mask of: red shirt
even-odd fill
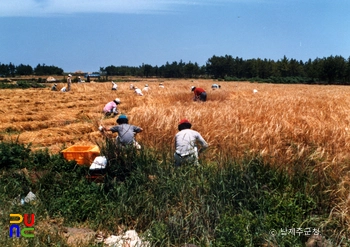
[[[201,88],[196,88],[194,89],[194,93],[197,97],[198,96],[202,93],[206,91],[205,90]]]

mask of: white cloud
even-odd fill
[[[11,16],[46,16],[67,14],[80,13],[143,13],[171,11],[175,6],[184,5],[219,4],[225,2],[237,2],[243,0],[166,0],[0,0],[0,17]],[[244,0],[247,2],[253,0]]]
[[[2,0],[0,3],[0,16],[45,16],[55,14],[59,15],[63,14],[103,12],[116,13],[145,13],[153,11],[158,11],[167,10],[169,5],[166,1],[156,0]]]

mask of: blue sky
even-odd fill
[[[184,0],[0,0],[0,63],[29,64],[34,68],[38,64],[54,65],[61,68],[66,72],[82,71],[89,72],[99,71],[100,67],[113,66],[139,66],[143,64],[159,66],[176,61],[190,62],[204,65],[211,56],[222,56],[229,55],[246,59],[256,58],[277,60],[285,57],[305,61],[312,59],[340,55],[347,59],[350,55],[350,20],[348,12],[350,8],[350,0],[200,0],[196,1]]]

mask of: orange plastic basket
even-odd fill
[[[100,155],[100,151],[97,145],[89,146],[83,146],[75,145],[68,148],[61,151],[61,152],[66,160],[74,160],[80,165],[91,165],[95,158]]]

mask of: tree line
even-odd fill
[[[106,79],[110,76],[130,76],[149,77],[172,78],[210,78],[222,80],[246,80],[279,83],[317,83],[340,84],[350,84],[350,57],[347,59],[341,56],[331,56],[322,58],[318,58],[304,62],[300,60],[292,59],[288,59],[285,55],[283,58],[276,61],[269,59],[245,59],[229,55],[219,56],[213,56],[208,59],[205,65],[200,66],[196,63],[179,61],[169,62],[161,66],[154,66],[147,64],[143,64],[140,66],[116,66],[112,65],[105,67],[100,67],[99,71]],[[0,75],[5,76],[28,75],[63,75],[64,71],[56,66],[48,66],[44,64],[38,64],[34,69],[29,65],[25,65],[21,64],[17,66],[11,64],[0,64]]]
[[[13,77],[18,76],[35,75],[39,76],[48,75],[63,75],[64,71],[64,70],[58,67],[52,65],[50,66],[43,64],[38,64],[33,70],[32,66],[28,65],[21,64],[16,66],[13,63],[5,64],[0,63],[0,76],[7,77],[11,76]]]
[[[309,83],[317,83],[350,84],[350,56],[347,60],[341,56],[331,56],[323,58],[318,58],[304,62],[300,60],[292,59],[288,59],[285,55],[283,58],[276,61],[269,59],[250,59],[246,60],[238,57],[234,58],[229,54],[224,56],[211,56],[203,67],[191,62],[186,63],[182,61],[178,62],[167,63],[159,67],[147,64],[137,67],[120,66],[118,67],[112,65],[104,68],[100,68],[101,71],[110,76],[118,75],[123,76],[163,77],[164,78],[209,78],[227,80],[249,80],[267,82],[271,82],[298,83],[302,82]]]

